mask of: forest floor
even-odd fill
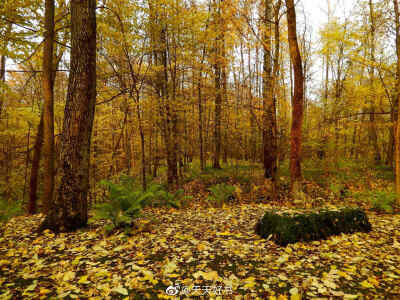
[[[324,206],[360,206],[365,209],[372,225],[372,232],[335,236],[325,240],[306,243],[301,242],[282,247],[267,239],[262,239],[253,232],[256,222],[270,209],[291,210],[296,208],[287,200],[283,189],[279,202],[273,203],[261,198],[265,191],[256,174],[247,168],[237,169],[228,174],[220,171],[209,174],[195,174],[185,183],[185,191],[194,196],[190,204],[181,209],[157,208],[146,208],[129,235],[117,232],[111,235],[105,235],[103,220],[91,222],[89,227],[76,232],[56,235],[48,230],[39,236],[36,231],[43,217],[39,215],[14,217],[5,227],[0,240],[0,299],[224,299],[400,299],[400,213],[377,213],[365,199],[369,197],[385,202],[393,179],[389,171],[362,169],[356,170],[352,167],[337,173],[305,169],[307,203]],[[241,194],[240,201],[218,208],[210,206],[206,201],[207,187],[215,183],[216,178],[220,180],[225,179],[238,186]],[[284,189],[288,174],[283,172],[279,175],[281,188]],[[177,296],[168,296],[166,291],[168,287],[170,292],[177,292]]]
[[[100,224],[92,224],[90,228],[73,233],[55,235],[50,232],[40,236],[35,233],[41,219],[41,215],[14,218],[7,226],[4,236],[0,241],[0,299],[47,299],[57,297],[67,299],[197,299],[309,299],[313,298],[332,299],[400,299],[400,215],[367,214],[374,229],[369,233],[335,236],[326,240],[309,243],[298,243],[283,247],[255,235],[253,229],[256,222],[270,206],[259,204],[231,206],[217,209],[203,208],[181,210],[149,209],[139,224],[136,233],[128,237],[120,233],[105,238]],[[165,288],[178,283],[181,287],[179,296],[167,296]]]

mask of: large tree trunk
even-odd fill
[[[61,146],[60,175],[61,180],[55,196],[55,200],[41,227],[42,230],[47,228],[57,232],[74,230],[87,224],[87,199],[89,187],[89,169],[91,136],[95,109],[96,87],[96,18],[95,14],[96,6],[96,0],[71,0],[71,63],[67,97],[65,110]]]
[[[303,107],[303,100],[304,80],[301,55],[300,54],[297,38],[296,25],[296,14],[293,0],[286,0],[288,28],[288,37],[290,52],[290,56],[294,72],[294,85],[293,102],[292,115],[291,138],[290,168],[291,180],[291,191],[294,196],[301,191],[301,181],[302,177],[301,170],[301,155],[302,133]]]
[[[44,103],[43,110],[43,147],[44,169],[44,188],[42,196],[42,202],[45,214],[49,209],[53,200],[54,180],[54,161],[55,157],[54,152],[54,98],[53,85],[54,87],[53,64],[54,26],[54,10],[55,12],[54,0],[46,0],[45,5],[45,37],[43,57],[43,79],[42,83]]]

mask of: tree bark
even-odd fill
[[[222,104],[222,90],[221,81],[222,77],[221,58],[221,46],[224,41],[223,33],[222,28],[221,8],[215,0],[215,23],[218,27],[215,29],[221,31],[218,35],[215,42],[214,51],[214,76],[215,100],[214,123],[214,145],[213,168],[217,169],[221,169],[220,163],[221,149],[221,126]]]
[[[37,185],[39,173],[40,162],[41,154],[41,150],[43,142],[43,124],[44,120],[43,119],[44,116],[42,112],[34,146],[33,160],[32,161],[30,179],[30,186],[29,184],[30,190],[29,196],[28,213],[33,214],[37,213]]]
[[[96,0],[71,0],[71,62],[67,99],[65,109],[61,145],[60,176],[61,180],[55,195],[55,199],[40,229],[50,229],[57,232],[74,230],[87,224],[87,201],[89,186],[90,147],[95,108],[96,90]]]
[[[2,114],[4,102],[4,88],[5,87],[1,86],[5,84],[5,79],[6,57],[7,56],[3,55],[0,58],[0,120]]]
[[[395,181],[397,197],[397,204],[400,205],[400,120],[400,61],[400,22],[399,13],[398,0],[393,0],[395,13],[396,39],[396,53],[397,57],[396,70],[396,90],[397,106],[398,104],[397,111],[398,115],[397,120],[395,127]]]
[[[54,24],[54,15],[55,11],[54,0],[46,0],[45,5],[45,31],[44,36],[45,36],[43,56],[43,79],[42,83],[44,103],[43,108],[43,148],[44,170],[44,176],[43,178],[44,188],[41,200],[45,214],[50,208],[53,200],[54,186],[54,162],[55,158],[54,149],[54,93],[53,89],[54,85],[53,66]]]
[[[379,164],[382,161],[379,149],[377,132],[375,118],[375,106],[374,101],[375,95],[370,96],[370,123],[368,128],[370,143],[373,145],[374,159],[375,164]],[[374,13],[374,9],[373,5],[372,0],[369,0],[370,20],[370,31],[371,35],[370,40],[371,38],[370,45],[371,49],[370,50],[370,58],[373,63],[376,63],[375,52],[375,33],[376,29]],[[371,66],[369,71],[370,83],[371,92],[374,93],[374,89],[373,87],[375,76],[375,70],[374,66]]]
[[[291,60],[294,72],[294,85],[293,102],[292,115],[291,138],[290,168],[291,182],[291,191],[294,196],[301,191],[301,181],[302,177],[301,170],[301,157],[302,135],[303,107],[303,94],[304,86],[303,84],[304,80],[301,55],[300,54],[297,38],[296,25],[296,15],[294,3],[294,0],[286,0],[288,28],[288,36],[290,55]]]
[[[276,119],[276,108],[274,98],[274,87],[272,69],[272,57],[271,53],[272,45],[272,4],[271,0],[266,0],[264,10],[264,23],[265,27],[263,35],[263,46],[264,54],[263,61],[264,59],[263,68],[263,150],[264,172],[264,177],[270,181],[269,183],[272,188],[272,196],[275,197],[275,180],[277,168],[277,147],[276,134],[277,130]]]

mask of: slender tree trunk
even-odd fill
[[[375,120],[375,106],[374,101],[375,95],[373,95],[369,97],[370,99],[370,112],[369,119],[370,117],[369,132],[369,136],[370,142],[373,147],[374,155],[374,160],[375,164],[379,164],[381,161],[381,157],[379,149],[377,132]],[[370,58],[373,63],[376,63],[375,52],[375,33],[376,29],[374,11],[372,0],[369,0],[370,18],[370,35],[371,33],[370,42]],[[370,84],[371,92],[374,93],[373,87],[375,74],[375,69],[372,65],[369,70]]]
[[[142,116],[140,112],[140,106],[139,97],[141,96],[137,92],[135,100],[137,107],[136,106],[137,115],[139,126],[139,130],[141,146],[141,155],[142,175],[142,187],[144,191],[147,189],[146,174],[146,166],[145,145],[145,140],[143,124],[142,120]]]
[[[44,176],[43,180],[44,188],[42,198],[43,212],[46,213],[50,208],[53,201],[54,185],[54,162],[55,158],[54,149],[54,98],[53,85],[54,87],[53,64],[54,26],[54,10],[55,12],[54,0],[46,0],[45,5],[45,37],[43,57],[43,96],[44,100],[43,111],[43,147],[44,171]]]
[[[199,74],[198,83],[198,116],[199,140],[199,144],[200,150],[199,148],[200,154],[200,167],[202,171],[205,169],[204,147],[203,128],[203,114],[202,93],[202,88],[201,84],[202,80],[202,74],[200,70]]]
[[[302,177],[301,170],[301,157],[302,135],[303,107],[303,98],[304,80],[301,55],[300,54],[297,38],[296,25],[296,15],[294,3],[294,0],[286,0],[288,27],[288,37],[290,52],[290,56],[294,72],[294,83],[293,104],[292,115],[291,138],[290,168],[291,180],[291,191],[294,196],[301,191],[301,181]]]
[[[5,101],[4,95],[5,97],[4,89],[6,81],[6,55],[4,54],[0,56],[0,118],[1,120],[3,109],[4,111],[4,99]],[[3,35],[4,50],[6,50],[8,45],[9,37],[11,33],[12,29],[12,25],[13,24],[9,23],[4,36]]]
[[[29,122],[28,126],[29,124],[27,139],[26,155],[25,164],[25,174],[24,179],[23,196],[22,198],[23,200],[25,204],[26,187],[27,185],[28,173],[30,158],[30,149],[29,151],[31,132],[31,125]]]
[[[40,124],[39,122],[38,130],[34,146],[34,150],[31,168],[30,181],[30,186],[29,184],[30,189],[28,209],[28,214],[35,214],[37,211],[37,185],[39,174],[40,162],[41,154],[41,150],[43,142],[43,113],[41,113]]]
[[[396,128],[395,133],[395,166],[396,184],[397,200],[397,204],[400,205],[400,24],[399,13],[398,0],[393,0],[395,13],[396,37],[396,53],[397,57],[396,70],[396,90],[397,106],[398,104],[397,111],[398,115],[397,120],[395,127]]]
[[[3,55],[1,56],[0,57],[0,120],[2,115],[4,102],[4,89],[5,81],[6,57],[7,56]]]
[[[90,147],[95,108],[96,88],[96,0],[71,0],[71,55],[70,72],[66,105],[65,108],[61,147],[60,174],[61,181],[56,193],[55,200],[40,229],[50,229],[57,232],[74,230],[87,224],[87,201],[89,186]]]
[[[221,56],[220,58],[221,50],[221,43],[223,43],[223,32],[220,32],[217,37],[215,42],[214,51],[214,76],[215,100],[214,123],[214,145],[213,168],[217,169],[221,168],[220,164],[221,146],[221,122],[222,106],[222,102],[221,73]],[[217,4],[216,0],[215,11],[215,20],[217,27],[219,28],[215,30],[222,30],[221,17],[221,7]]]
[[[277,151],[276,134],[277,130],[276,123],[276,110],[274,98],[272,70],[272,58],[271,54],[272,44],[271,42],[272,38],[272,31],[271,27],[272,21],[272,4],[271,0],[265,0],[264,22],[265,28],[263,40],[264,53],[263,76],[263,145],[264,177],[269,180],[272,188],[272,196],[275,197],[275,188],[276,184],[275,180],[277,167]]]

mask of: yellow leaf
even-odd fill
[[[68,272],[64,273],[63,280],[65,281],[69,281],[74,279],[75,277],[75,272],[70,271],[66,271]]]
[[[359,284],[365,288],[374,288],[374,286],[366,280],[365,280]]]
[[[10,262],[6,260],[0,260],[0,267],[4,265],[6,265],[10,264]]]
[[[128,290],[125,288],[121,286],[114,288],[112,291],[120,294],[123,295],[127,296],[128,294]]]
[[[369,277],[368,280],[371,284],[375,286],[379,286],[379,282],[375,279],[377,278],[371,277]]]
[[[293,294],[292,296],[291,294],[290,300],[301,300],[302,298],[300,294]]]
[[[203,251],[207,249],[207,246],[203,244],[199,243],[197,246],[197,248],[199,251]]]
[[[39,293],[42,294],[47,294],[51,292],[51,290],[44,288],[40,288],[40,289]]]
[[[177,266],[174,261],[171,261],[164,265],[164,270],[163,274],[166,275],[174,272],[177,268]]]
[[[212,271],[208,272],[199,271],[195,273],[194,272],[193,277],[197,279],[198,278],[201,276],[202,277],[206,280],[213,281],[221,279],[216,271]]]
[[[222,236],[228,236],[232,235],[232,233],[227,231],[223,232],[217,233],[217,235]]]
[[[88,275],[83,275],[85,276],[81,276],[78,282],[80,284],[87,284],[91,283],[86,279],[88,279]]]

